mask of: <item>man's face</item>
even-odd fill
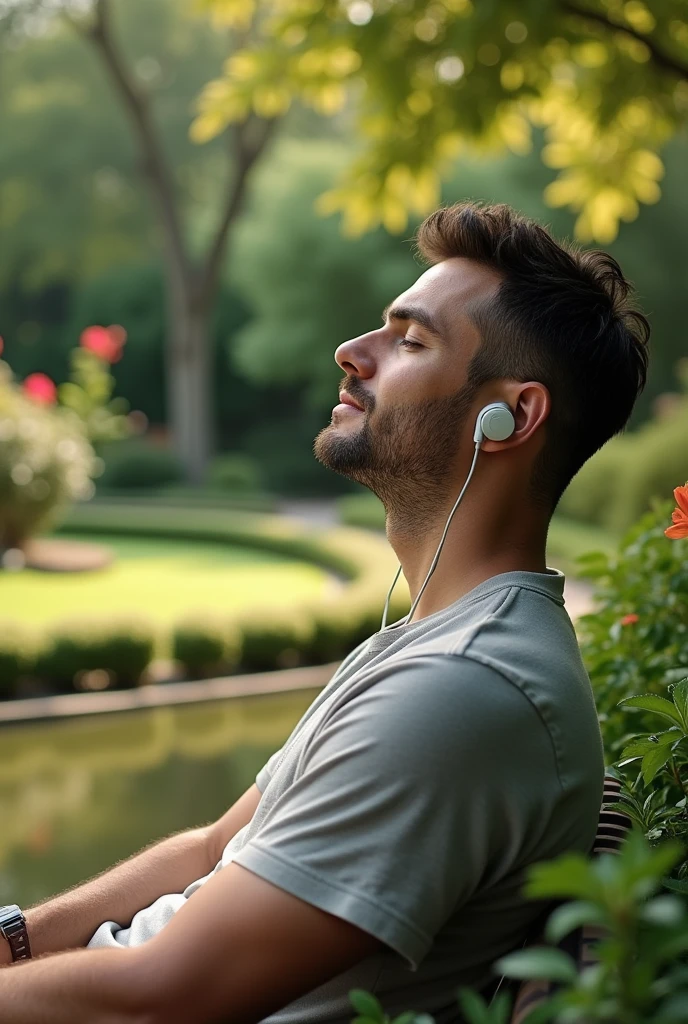
[[[453,258],[433,266],[385,310],[383,327],[339,345],[334,357],[347,376],[339,385],[363,410],[340,405],[333,410],[332,421],[315,438],[314,454],[325,466],[368,487],[381,498],[389,512],[404,513],[404,502],[413,497],[415,515],[424,504],[430,512],[438,500],[454,492],[453,469],[458,457],[460,437],[475,400],[474,389],[466,384],[467,368],[481,340],[466,310],[497,293],[501,278],[493,271],[464,258]]]

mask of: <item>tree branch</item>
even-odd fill
[[[138,88],[131,76],[114,41],[111,23],[110,0],[95,0],[94,19],[90,25],[80,30],[89,39],[99,52],[129,118],[143,158],[144,172],[148,178],[155,200],[158,204],[163,231],[166,237],[168,252],[172,257],[179,279],[179,285],[188,284],[191,271],[178,213],[172,177],[151,114],[147,98]]]
[[[249,173],[264,150],[275,129],[278,119],[274,118],[262,121],[255,118],[250,118],[245,122],[235,125],[232,135],[235,143],[236,165],[230,169],[224,206],[220,214],[213,240],[211,244],[200,276],[199,293],[200,300],[207,300],[213,293],[217,283],[230,227],[240,211],[244,197]]]
[[[688,66],[681,63],[659,48],[654,41],[631,27],[611,20],[603,12],[591,10],[579,7],[570,0],[561,0],[560,5],[562,10],[588,21],[594,22],[610,30],[622,32],[632,38],[643,43],[648,49],[655,64],[660,68],[683,79],[688,80]]]

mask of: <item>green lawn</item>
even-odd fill
[[[92,614],[101,618],[105,615],[142,614],[160,624],[169,624],[195,611],[225,612],[262,603],[289,605],[324,594],[332,585],[331,577],[319,567],[263,551],[223,543],[89,534],[82,536],[70,534],[69,539],[105,544],[116,551],[118,559],[105,570],[86,573],[50,573],[28,570],[18,573],[2,573],[2,615],[32,626],[46,626],[59,619]]]

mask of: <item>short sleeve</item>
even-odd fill
[[[274,753],[260,770],[256,777],[256,785],[262,794],[270,781],[283,752],[283,748],[280,748]]]
[[[419,965],[443,924],[480,886],[497,880],[517,864],[530,830],[541,826],[543,802],[559,792],[556,762],[548,731],[523,691],[496,671],[464,656],[427,655],[380,669],[371,686],[335,707],[306,745],[295,781],[278,798],[258,830],[234,858],[237,863],[292,894],[369,932],[405,959],[413,970]]]

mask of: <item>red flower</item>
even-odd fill
[[[23,389],[32,399],[42,404],[52,404],[56,401],[57,391],[55,383],[46,375],[42,373],[32,373],[23,381]]]
[[[122,347],[126,340],[126,330],[119,325],[112,325],[107,328],[102,326],[94,325],[85,329],[80,336],[80,342],[81,346],[95,353],[98,357],[111,364],[119,361],[122,354]]]
[[[621,620],[621,625],[624,626],[633,625],[639,621],[639,617],[636,613],[631,613],[624,616]]]
[[[2,354],[4,347],[4,341],[1,335],[0,338],[0,355]]]
[[[664,531],[666,536],[671,539],[679,539],[688,538],[688,481],[684,486],[680,486],[674,489],[674,496],[678,507],[672,512],[672,521],[673,525],[669,527]]]

